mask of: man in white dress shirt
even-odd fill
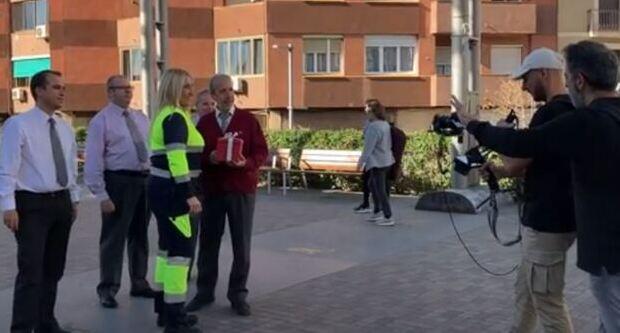
[[[37,105],[23,114],[10,117],[5,124],[0,145],[0,205],[5,225],[15,233],[18,249],[18,273],[15,285],[11,332],[42,332],[63,333],[54,315],[57,285],[64,272],[67,247],[71,226],[76,217],[79,194],[76,183],[77,169],[77,149],[73,129],[54,112],[63,106],[65,86],[59,72],[45,70],[34,75],[31,80],[30,88]]]

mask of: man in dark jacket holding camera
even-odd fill
[[[535,159],[551,155],[570,158],[578,241],[577,266],[590,274],[592,291],[598,303],[602,332],[620,332],[620,241],[620,216],[616,210],[620,201],[620,178],[618,174],[620,163],[620,100],[616,91],[619,61],[615,53],[602,44],[590,40],[566,46],[564,52],[567,64],[565,75],[570,97],[576,109],[541,126],[525,130],[517,130],[494,127],[487,123],[474,120],[461,109],[458,113],[460,120],[482,145],[508,156],[524,158],[531,157]]]

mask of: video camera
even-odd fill
[[[468,150],[465,154],[454,157],[454,165],[455,171],[464,176],[468,175],[471,170],[482,167],[487,161],[488,152],[483,154],[478,146]],[[449,115],[441,115],[437,114],[433,119],[430,130],[442,136],[461,136],[466,127],[460,121],[455,112]],[[510,124],[513,128],[518,127],[519,120],[514,110],[511,110],[504,120],[505,123]],[[499,186],[496,178],[490,171],[487,181],[491,190],[495,191],[499,191]]]
[[[482,167],[487,161],[487,157],[488,153],[482,154],[479,147],[474,147],[470,149],[463,155],[456,156],[454,159],[454,167],[455,171],[464,176],[467,176],[472,169],[476,169]],[[489,170],[487,180],[488,185],[491,191],[499,192],[499,185],[497,180],[494,174]]]
[[[445,136],[461,136],[465,128],[459,119],[456,113],[452,113],[449,115],[444,115],[436,114],[431,125],[430,130],[440,135]]]
[[[436,114],[434,117],[429,130],[443,136],[461,136],[464,130],[465,130],[465,126],[461,123],[456,113],[452,113],[449,115],[444,115]],[[505,123],[512,124],[513,128],[518,127],[519,121],[515,111],[512,108],[504,121]]]

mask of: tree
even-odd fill
[[[529,94],[523,91],[522,91],[520,82],[513,80],[505,80],[500,83],[499,87],[492,96],[486,98],[481,108],[490,112],[489,117],[493,120],[503,119],[513,109],[516,113],[520,122],[520,126],[526,126],[528,125],[536,109],[535,107],[535,103]]]

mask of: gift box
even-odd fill
[[[216,147],[216,160],[219,162],[231,162],[235,163],[243,160],[243,156],[242,152],[243,148],[243,140],[237,137],[237,134],[226,133],[225,136],[218,139]]]

